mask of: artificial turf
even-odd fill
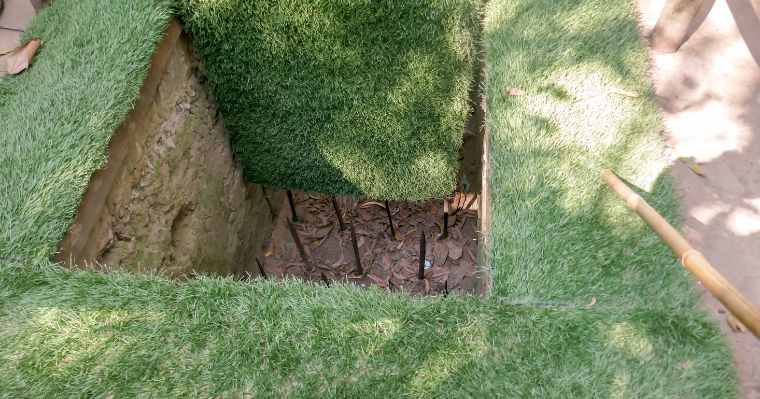
[[[387,199],[418,200],[443,197],[453,193],[464,126],[470,108],[468,92],[473,79],[481,0],[273,0],[237,0],[218,2],[203,0],[179,0],[179,14],[203,61],[234,149],[248,180],[265,185],[334,194]]]
[[[50,256],[69,227],[92,173],[104,164],[106,145],[135,102],[155,49],[172,14],[170,0],[57,0],[33,19],[23,35],[25,39],[39,37],[44,41],[31,67],[20,75],[3,77],[0,81],[0,201],[0,254],[25,259],[42,259]]]
[[[672,219],[677,211],[659,136],[660,124],[645,71],[646,56],[638,40],[631,3],[625,0],[607,1],[492,0],[487,7],[484,32],[486,94],[491,153],[492,226],[489,235],[493,288],[491,297],[457,296],[418,299],[336,283],[329,289],[298,281],[248,281],[202,277],[179,284],[156,276],[67,270],[40,260],[51,255],[70,222],[92,171],[101,163],[108,139],[129,109],[169,14],[166,2],[151,0],[102,2],[58,0],[35,20],[26,36],[41,35],[46,42],[31,70],[0,82],[0,145],[12,150],[0,152],[0,194],[0,256],[24,259],[24,265],[0,257],[0,396],[19,397],[124,396],[191,397],[736,397],[735,376],[726,344],[713,322],[695,308],[691,284],[661,243],[597,181],[599,168],[612,167],[640,188],[650,202]],[[608,91],[613,87],[641,92],[638,98],[617,97]],[[196,6],[221,7],[232,2],[197,2]],[[508,96],[510,86],[524,89],[525,96]],[[90,54],[88,46],[94,46],[105,54]]]
[[[304,282],[258,280],[244,283],[204,277],[183,283],[119,273],[74,272],[57,267],[0,266],[0,377],[0,386],[5,394],[32,397],[289,397],[293,398],[378,397],[540,397],[563,398],[600,397],[684,397],[723,398],[735,395],[730,355],[715,325],[699,314],[655,309],[603,306],[595,308],[547,308],[527,306],[506,306],[497,301],[466,297],[416,299],[342,284],[327,288]]]
[[[581,303],[595,297],[601,302],[688,307],[696,302],[691,280],[658,237],[603,184],[598,175],[603,168],[611,168],[638,188],[644,198],[667,218],[677,222],[678,208],[661,133],[661,124],[651,84],[647,76],[647,53],[639,39],[634,2],[619,0],[609,2],[534,0],[493,0],[489,8],[485,28],[487,121],[490,128],[492,225],[489,251],[495,296],[515,300],[542,300]],[[612,93],[616,89],[639,92],[636,99]],[[521,88],[526,95],[510,96],[509,87]]]

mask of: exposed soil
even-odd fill
[[[668,140],[674,151],[674,164],[671,172],[677,181],[682,204],[684,232],[687,239],[712,262],[717,269],[755,304],[760,304],[760,175],[760,39],[760,0],[706,0],[690,30],[691,35],[679,50],[672,54],[652,54],[653,72],[659,102],[664,114]],[[725,308],[703,288],[699,287],[701,303],[719,322],[733,348],[743,398],[760,399],[760,342],[749,332],[733,331],[726,322]],[[664,0],[638,0],[644,36],[650,32],[664,4]],[[686,164],[696,163],[705,176],[696,175]],[[682,156],[686,161],[676,159]]]
[[[416,295],[442,293],[448,291],[472,292],[476,281],[473,276],[477,259],[477,204],[473,194],[467,195],[458,194],[450,199],[450,216],[448,222],[448,238],[442,238],[444,200],[432,200],[420,203],[404,202],[391,202],[390,207],[396,236],[392,236],[384,203],[346,198],[336,198],[347,228],[341,231],[330,196],[293,192],[298,220],[294,226],[307,254],[309,266],[302,259],[288,227],[288,219],[292,216],[287,198],[281,202],[273,235],[267,244],[262,262],[268,276],[290,276],[316,281],[323,281],[322,273],[328,281],[343,280],[365,287],[376,285],[384,289],[407,292]],[[424,279],[418,278],[420,245],[420,233],[425,229],[427,266]],[[349,220],[354,224],[363,273],[357,269],[350,233]]]

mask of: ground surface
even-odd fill
[[[302,260],[288,226],[291,213],[287,199],[282,200],[272,237],[267,244],[262,262],[269,276],[289,276],[320,282],[322,272],[328,280],[348,281],[364,287],[375,284],[384,289],[415,294],[472,291],[474,287],[473,275],[477,261],[477,211],[472,205],[473,196],[459,195],[451,200],[451,216],[448,221],[448,236],[442,239],[443,200],[434,200],[418,203],[390,201],[390,206],[395,235],[391,233],[384,203],[373,201],[360,201],[350,198],[336,198],[347,230],[341,231],[330,197],[297,191],[293,194],[299,222],[292,223],[307,254],[309,267]],[[425,228],[426,246],[425,258],[428,262],[423,280],[418,279],[420,244],[420,233]],[[361,273],[357,268],[350,236],[349,219],[354,225],[362,267]]]
[[[677,53],[653,56],[655,83],[659,102],[665,115],[669,140],[678,157],[686,157],[696,162],[706,176],[700,177],[690,170],[683,161],[675,161],[672,172],[677,181],[683,210],[684,230],[687,237],[734,285],[756,304],[760,304],[760,0],[706,0],[698,19],[692,26],[693,34]],[[701,290],[700,301],[719,321],[733,347],[744,398],[760,399],[760,342],[748,332],[742,333],[733,332],[723,320],[726,316],[721,305],[706,291]],[[664,2],[656,0],[639,0],[645,34],[649,33],[657,18]]]
[[[184,283],[130,274],[64,270],[38,262],[0,261],[0,385],[9,396],[59,397],[152,395],[156,396],[371,397],[734,397],[735,375],[722,334],[697,308],[692,283],[658,239],[598,181],[599,169],[613,166],[669,217],[677,220],[677,206],[660,137],[654,93],[646,76],[647,58],[639,39],[631,1],[492,0],[489,4],[485,24],[486,86],[493,165],[489,186],[493,193],[492,224],[487,249],[494,273],[493,296],[484,298],[456,294],[420,299],[338,283],[329,288],[303,282],[261,281],[241,282],[203,277]],[[13,198],[11,209],[0,208],[0,255],[37,259],[50,256],[76,208],[49,208],[50,198],[74,200],[103,154],[84,144],[112,133],[99,117],[118,125],[109,103],[80,102],[95,86],[82,93],[70,78],[93,78],[145,68],[148,57],[122,57],[142,48],[145,31],[112,28],[123,20],[147,22],[146,32],[160,32],[163,18],[148,20],[113,5],[145,6],[155,12],[155,2],[119,0],[107,3],[88,1],[36,20],[39,29],[75,25],[88,29],[70,31],[67,52],[28,77],[70,66],[83,69],[46,82],[73,85],[55,93],[55,103],[39,92],[41,79],[29,80],[13,109],[7,108],[9,96],[0,96],[0,118],[16,117],[19,128],[0,132],[0,142],[14,139],[32,165],[63,171],[63,175],[46,174],[0,157],[0,168],[17,178],[0,181],[3,198]],[[98,55],[119,55],[120,63],[75,62],[70,53],[92,54],[92,35],[102,40]],[[97,95],[124,100],[134,87],[128,83]],[[104,11],[126,12],[132,18],[113,18],[93,26]],[[129,35],[122,43],[110,43],[108,33]],[[639,91],[640,97],[620,96],[620,89]],[[21,118],[27,109],[48,117]],[[93,124],[80,126],[83,113]],[[57,0],[52,7],[72,4]]]

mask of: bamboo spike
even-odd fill
[[[385,206],[391,233],[391,235],[395,240],[396,234],[394,226],[388,200],[385,200]]]
[[[424,227],[421,229],[420,240],[419,266],[418,277],[422,281],[424,278],[425,267],[426,245],[425,232]]]
[[[292,221],[288,218],[288,227],[296,245],[299,253],[306,267],[308,273],[312,273],[314,269],[310,262],[308,258],[305,250],[296,231]]]
[[[287,196],[289,203],[289,205],[291,210],[292,218],[293,222],[299,222],[299,218],[298,218],[294,201],[292,192],[291,190],[287,190]]]
[[[343,219],[341,210],[336,200],[335,196],[332,196],[331,199],[332,204],[336,213],[337,218],[339,222],[340,230],[343,231],[345,230],[345,224]]]
[[[269,278],[268,277],[264,269],[262,264],[257,257],[255,260],[258,266],[261,276],[265,279]]]
[[[449,204],[448,199],[444,198],[444,205],[443,226],[442,233],[440,236],[441,240],[442,239],[448,238],[448,230],[449,208]]]
[[[364,272],[361,263],[361,261],[356,235],[352,219],[349,222],[349,226],[352,244],[353,249],[355,257],[356,268],[359,274],[363,276]]]

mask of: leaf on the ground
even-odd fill
[[[590,302],[584,306],[587,308],[589,308],[593,306],[597,303],[597,300],[595,296],[593,296]]]
[[[428,294],[430,291],[430,284],[428,280],[426,279],[424,280],[425,290],[425,294]]]
[[[7,60],[7,70],[8,74],[13,75],[17,74],[28,68],[31,63],[34,56],[43,42],[40,38],[35,38],[20,46],[11,53]]]
[[[448,248],[448,255],[451,259],[456,260],[460,259],[462,257],[463,251],[462,246],[461,248],[460,244],[453,240],[448,240],[447,239],[446,244]]]
[[[327,225],[318,229],[313,235],[313,237],[319,239],[325,237],[332,231],[334,227],[334,223],[331,223]]]
[[[724,309],[718,309],[718,313],[723,314],[727,313],[726,312],[726,310]]]
[[[687,166],[696,174],[702,177],[704,177],[706,176],[702,170],[699,166],[693,163],[687,163]]]
[[[611,93],[621,95],[626,97],[635,98],[639,97],[640,95],[638,92],[634,91],[630,91],[624,90],[617,88],[612,88],[610,91]]]
[[[508,90],[508,94],[511,96],[522,96],[526,94],[524,90],[520,88],[515,87],[512,87]]]
[[[679,362],[676,367],[679,369],[688,369],[692,367],[692,363],[689,361],[685,361],[683,362]]]
[[[366,202],[359,207],[362,209],[367,208],[373,206],[377,206],[382,208],[385,209],[385,205],[383,203],[375,201],[368,201]]]
[[[391,253],[391,259],[395,261],[399,261],[400,260],[402,256],[400,252],[396,251]]]
[[[742,332],[746,331],[746,327],[734,316],[730,314],[726,316],[726,321],[730,328],[735,332]]]
[[[357,247],[361,247],[363,246],[365,242],[365,238],[364,237],[360,237],[357,241]]]
[[[390,257],[386,254],[384,254],[382,258],[382,264],[383,268],[387,271],[391,271],[392,269],[392,263]]]
[[[275,252],[276,248],[275,249],[275,245],[273,241],[270,245],[270,246],[266,252],[265,251],[264,257],[268,257],[272,256]]]
[[[373,274],[368,274],[366,275],[382,288],[387,288],[387,280],[379,276],[377,276]]]
[[[440,241],[437,241],[434,246],[434,264],[437,266],[442,266],[445,262],[448,256],[449,250],[446,244]]]

